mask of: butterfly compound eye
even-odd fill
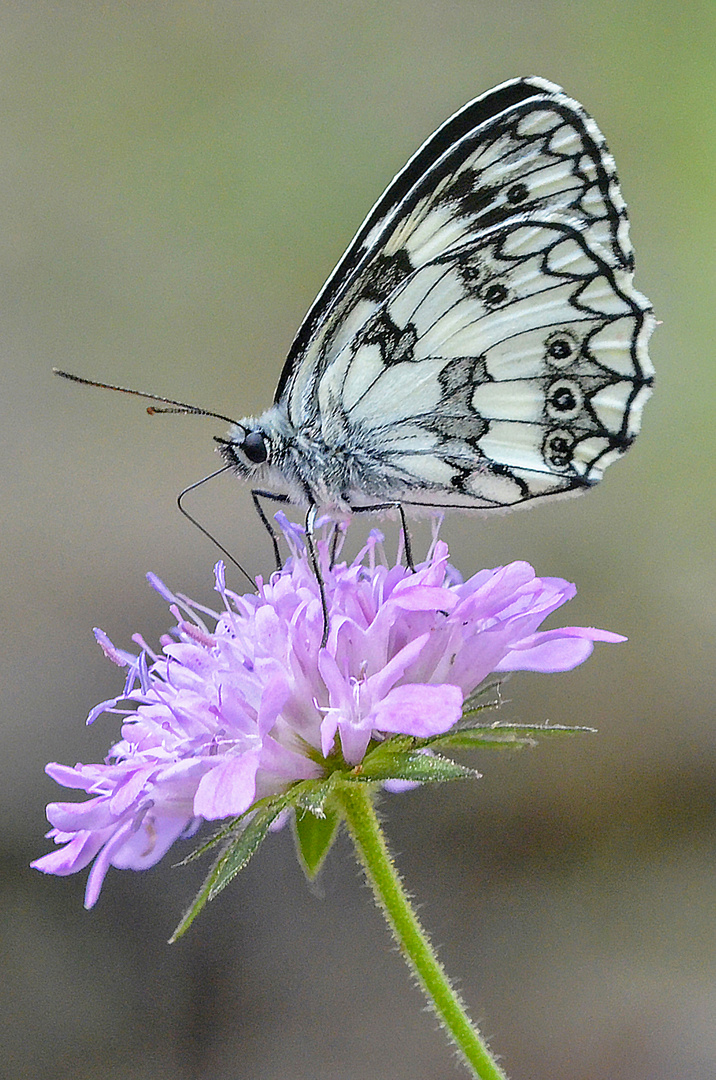
[[[260,464],[266,461],[268,457],[268,450],[264,434],[260,431],[256,430],[248,433],[241,447],[245,455],[252,464]]]

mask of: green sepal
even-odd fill
[[[197,894],[169,940],[170,944],[178,940],[186,931],[206,904],[216,896],[250,860],[265,838],[271,825],[283,810],[294,803],[300,795],[298,784],[287,793],[261,800],[262,805],[258,804],[235,822],[215,836],[191,857],[196,856],[215,844],[220,836],[232,830],[232,835],[216,859]]]
[[[320,814],[310,809],[302,809],[305,800],[301,800],[301,804],[295,808],[294,833],[299,861],[308,880],[314,880],[320,869],[335,839],[341,818],[338,812],[323,802]]]
[[[252,813],[254,808],[253,807],[244,814],[229,820],[223,827],[216,831],[204,842],[197,848],[191,852],[184,859],[172,865],[176,867],[183,867],[197,860],[207,852],[229,837],[234,835],[245,817]]]
[[[498,722],[491,724],[468,726],[458,726],[443,734],[430,737],[419,741],[419,745],[453,749],[500,748],[514,749],[533,748],[538,744],[537,736],[594,733],[597,729],[585,727],[537,724],[505,724]]]
[[[171,944],[184,934],[208,901],[214,899],[247,864],[265,838],[272,824],[286,808],[296,808],[295,833],[299,859],[309,881],[316,877],[336,836],[341,817],[330,802],[335,783],[383,783],[392,779],[423,783],[479,778],[480,773],[433,752],[436,747],[462,750],[489,747],[519,748],[536,745],[535,736],[593,733],[594,728],[545,724],[470,724],[473,717],[491,706],[476,706],[464,714],[458,726],[443,734],[421,739],[407,735],[396,735],[372,747],[359,766],[338,768],[324,781],[307,780],[296,783],[285,793],[261,798],[244,814],[230,820],[178,865],[189,863],[220,843],[225,842],[202,886],[170,939]]]
[[[326,804],[331,792],[335,774],[327,779],[322,781],[310,781],[302,782],[298,797],[294,800],[297,812],[307,811],[319,819],[326,816]]]
[[[511,729],[505,729],[489,726],[465,728],[455,728],[443,735],[438,735],[426,740],[426,745],[442,749],[459,750],[468,750],[489,747],[519,749],[536,746],[537,742],[532,736],[524,733],[520,734]]]
[[[356,772],[356,779],[370,781],[402,780],[425,783],[430,782],[444,782],[460,779],[479,778],[479,772],[436,754],[426,754],[414,749],[401,750],[393,748],[392,739],[390,751],[387,746],[382,753],[377,751],[367,756]]]

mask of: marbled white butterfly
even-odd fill
[[[407,562],[412,565],[404,508],[503,509],[588,489],[634,441],[654,376],[646,347],[655,322],[648,300],[632,287],[634,263],[626,211],[612,158],[594,120],[556,84],[533,77],[508,81],[465,105],[419,148],[372,208],[300,326],[280,377],[273,405],[259,417],[239,421],[176,401],[56,372],[77,382],[136,394],[175,408],[148,410],[206,414],[231,423],[228,439],[217,439],[227,468],[251,482],[255,506],[271,537],[279,567],[278,540],[259,502],[260,496],[307,506],[306,539],[320,585],[327,633],[326,603],[312,536],[317,511],[345,513],[396,508],[403,519]],[[182,506],[182,499],[197,483],[179,495],[179,507],[254,583],[246,571]]]
[[[606,466],[625,452],[636,436],[653,378],[646,346],[655,321],[649,303],[632,285],[634,263],[626,211],[611,155],[595,122],[557,86],[538,77],[508,81],[465,105],[426,141],[378,199],[308,313],[290,349],[271,409],[234,425],[220,448],[227,465],[264,495],[310,507],[310,524],[318,508],[335,512],[403,507],[509,508],[536,499],[584,490],[600,479]]]

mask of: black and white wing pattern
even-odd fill
[[[653,377],[646,346],[655,321],[648,301],[632,287],[633,258],[626,211],[613,160],[594,121],[557,86],[535,77],[510,81],[471,102],[435,132],[394,179],[366,219],[302,324],[284,367],[273,407],[256,420],[249,419],[236,426],[224,454],[238,472],[306,504],[344,509],[394,502],[440,507],[497,508],[585,488],[599,480],[606,466],[626,451],[636,435]]]

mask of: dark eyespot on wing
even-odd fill
[[[543,453],[544,459],[550,467],[556,471],[566,470],[571,466],[575,441],[573,433],[566,429],[553,429],[547,433],[543,445]]]
[[[577,417],[582,407],[583,401],[583,394],[578,382],[571,380],[561,379],[547,386],[545,397],[547,414],[556,418],[567,419],[573,419]]]
[[[493,283],[486,287],[482,294],[485,305],[490,308],[496,307],[504,303],[507,299],[509,294],[506,286],[501,283]]]
[[[515,184],[507,190],[506,197],[507,200],[510,204],[515,205],[524,202],[530,192],[526,184],[520,182]]]
[[[568,330],[558,330],[551,333],[547,338],[545,344],[545,358],[547,362],[559,366],[563,366],[575,357],[579,351],[580,343],[572,331]]]

